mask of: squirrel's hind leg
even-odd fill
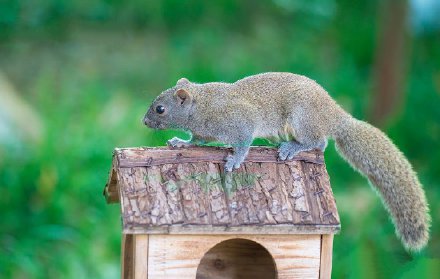
[[[327,139],[325,131],[320,127],[318,119],[300,117],[302,115],[292,115],[288,120],[289,124],[292,125],[293,131],[295,131],[294,136],[295,139],[291,141],[281,143],[278,149],[279,159],[282,160],[291,159],[297,154],[302,151],[308,151],[316,148],[324,151],[327,145]]]
[[[307,141],[302,143],[294,140],[292,141],[286,142],[282,142],[279,147],[278,149],[279,159],[282,160],[291,159],[297,154],[302,151],[308,151],[317,148],[323,151],[324,151],[327,145],[327,140],[325,139],[317,139],[315,140]]]

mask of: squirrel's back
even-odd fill
[[[292,125],[295,119],[306,118],[314,127],[317,133],[321,133],[324,136],[333,136],[342,118],[348,118],[352,117],[342,109],[317,82],[305,76],[290,73],[276,72],[269,72],[247,77],[232,84],[230,92],[232,99],[249,103],[258,110],[261,119],[260,126],[255,136],[260,137],[278,137],[282,140],[291,136],[295,137],[295,130]]]

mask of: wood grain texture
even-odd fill
[[[150,148],[152,147],[138,147],[136,148],[117,148],[113,151],[118,161],[118,167],[134,167],[151,166],[167,164],[176,164],[200,162],[205,162],[224,163],[227,155],[232,152],[232,148],[216,147],[192,147],[182,148],[160,147]],[[252,147],[244,162],[256,162],[285,163],[279,161],[276,148]],[[324,164],[323,152],[317,151],[301,152],[291,160],[298,160],[310,162],[318,164]]]
[[[320,273],[320,279],[330,279],[331,277],[332,265],[332,257],[333,241],[333,237],[335,237],[331,234],[326,234],[328,235],[322,235],[321,244],[321,252]]]
[[[206,252],[198,265],[197,270],[196,279],[211,279],[209,278],[224,279],[239,278],[243,279],[247,278],[252,279],[276,279],[276,270],[275,261],[268,251],[261,245],[251,240],[240,238],[225,240],[217,244]]]
[[[134,255],[134,264],[133,269],[134,279],[146,279],[150,278],[148,274],[149,270],[148,260],[149,256],[149,235],[133,235]]]
[[[260,263],[268,267],[268,261],[259,257],[263,256],[261,252],[255,251],[255,245],[246,248],[246,244],[241,240],[245,239],[258,243],[267,250],[274,260],[279,279],[302,278],[319,278],[321,235],[315,235],[202,235],[151,235],[149,241],[148,279],[171,278],[218,278],[216,277],[207,277],[206,272],[212,272],[212,268],[205,266],[199,267],[200,264],[205,265],[216,264],[225,269],[221,273],[231,276],[223,278],[259,278],[257,277],[244,277],[239,274],[256,274],[250,269],[255,268],[255,263]],[[240,239],[235,243],[230,243],[220,251],[219,258],[222,262],[217,262],[208,254],[208,258],[203,259],[204,255],[212,248],[221,242],[235,239]],[[239,256],[254,257],[254,262],[243,259],[237,263],[228,259],[241,257]],[[197,274],[198,267],[200,272]]]
[[[124,234],[122,235],[121,246],[121,278],[126,279],[133,279],[133,275],[134,259],[133,261],[134,254],[133,239],[133,235],[129,234]]]
[[[225,234],[243,233],[254,234],[264,233],[273,234],[319,234],[334,233],[340,230],[339,218],[322,155],[319,151],[303,152],[292,161],[280,162],[276,161],[276,148],[252,148],[246,161],[238,170],[227,174],[223,172],[223,159],[229,150],[222,148],[197,147],[188,149],[149,148],[116,149],[106,192],[112,194],[106,197],[112,201],[118,195],[121,206],[124,233],[140,234],[145,233],[193,234],[202,233]]]

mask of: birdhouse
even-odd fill
[[[127,148],[115,149],[109,179],[104,191],[108,203],[120,203],[122,222],[122,278],[199,278],[330,278],[331,274],[333,235],[340,230],[340,222],[321,151],[302,152],[289,161],[277,161],[277,149],[252,147],[242,167],[230,173],[224,173],[223,166],[230,149],[215,147],[192,147],[179,149],[165,148]]]

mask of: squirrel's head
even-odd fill
[[[143,119],[144,124],[151,128],[160,129],[177,128],[184,129],[186,128],[186,124],[192,111],[194,103],[193,95],[191,93],[191,84],[189,80],[185,78],[181,78],[174,87],[168,89],[163,92],[155,99],[145,115]]]

